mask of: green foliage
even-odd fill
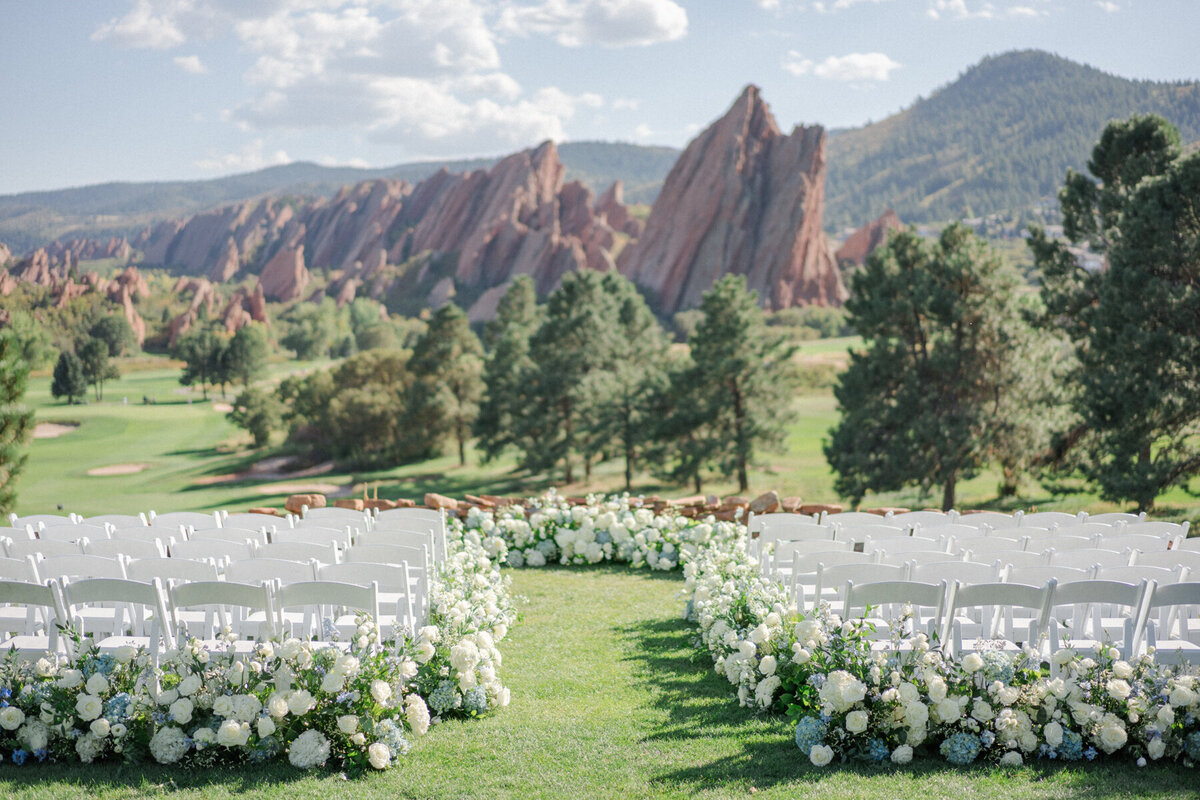
[[[857,505],[868,491],[888,491],[911,485],[943,487],[943,508],[953,508],[957,481],[974,476],[995,452],[1002,415],[1021,412],[1007,395],[1020,380],[1019,346],[1029,335],[1014,301],[1020,278],[961,223],[946,228],[936,243],[925,242],[912,228],[895,233],[856,276],[847,309],[853,326],[867,342],[866,351],[854,352],[835,392],[842,415],[823,451],[836,474],[835,489]]]
[[[787,329],[795,339],[803,340],[807,339],[845,337],[853,333],[848,323],[846,311],[842,308],[812,305],[782,309],[768,315],[765,320],[769,326]]]
[[[186,363],[178,382],[185,386],[200,385],[202,392],[202,396],[207,399],[208,386],[224,385],[229,382],[228,359],[229,338],[208,326],[195,326],[178,339],[172,355]]]
[[[483,350],[478,338],[472,331],[465,314],[458,306],[448,303],[434,314],[427,330],[414,347],[409,367],[415,379],[407,398],[406,417],[407,427],[412,437],[411,451],[425,454],[436,452],[444,438],[453,438],[457,445],[460,466],[466,464],[465,447],[474,422],[479,412],[479,402],[482,396]]]
[[[486,391],[481,401],[474,427],[478,447],[486,461],[494,460],[507,448],[517,443],[518,421],[527,413],[530,391],[536,367],[530,355],[530,340],[540,323],[540,312],[532,278],[526,274],[516,277],[498,305],[496,317],[485,325],[484,343],[488,351],[482,378]]]
[[[240,382],[244,387],[257,380],[264,374],[271,352],[270,340],[265,326],[256,322],[240,327],[229,341],[224,365],[230,379]]]
[[[227,414],[228,420],[252,434],[255,447],[262,447],[268,444],[273,431],[281,429],[285,410],[283,404],[273,393],[263,389],[251,387],[243,390],[236,399],[233,410]]]
[[[108,380],[120,379],[120,372],[116,365],[111,362],[109,345],[105,340],[87,337],[77,344],[77,350],[86,382],[94,388],[96,400],[103,400],[103,385]]]
[[[1125,118],[1136,112],[1162,114],[1180,128],[1186,141],[1200,140],[1200,84],[1125,80],[1041,51],[1017,51],[989,57],[967,70],[952,83],[883,122],[833,134],[829,143],[826,225],[831,229],[861,225],[893,207],[905,222],[931,222],[1033,207],[1055,194],[1058,180],[1068,168],[1082,169],[1096,132],[1112,119]]]
[[[1195,323],[1200,311],[1200,154],[1179,158],[1179,134],[1167,121],[1157,117],[1136,117],[1107,126],[1088,164],[1095,178],[1070,174],[1060,195],[1068,240],[1107,253],[1108,270],[1089,274],[1078,265],[1064,243],[1050,240],[1038,230],[1030,242],[1043,274],[1044,324],[1062,324],[1074,343],[1078,363],[1071,377],[1078,390],[1071,395],[1079,423],[1061,436],[1058,467],[1066,473],[1076,469],[1098,486],[1104,499],[1135,501],[1140,509],[1150,508],[1160,493],[1200,472],[1200,331]]]
[[[110,357],[117,357],[136,347],[136,337],[132,328],[123,314],[111,314],[102,317],[95,321],[88,330],[88,337],[105,342],[107,346]]]
[[[740,492],[749,488],[748,468],[760,451],[781,448],[789,419],[788,402],[795,381],[789,362],[793,351],[778,334],[767,327],[755,293],[747,291],[744,276],[725,275],[704,295],[700,309],[704,315],[691,339],[691,364],[674,371],[666,403],[670,410],[660,436],[677,443],[673,457],[676,464],[672,474],[678,480],[690,480],[699,483],[701,473],[711,465],[723,476],[736,476]]]
[[[703,313],[698,309],[688,309],[676,313],[672,318],[672,330],[677,341],[686,342],[693,336],[697,327],[703,318]]]
[[[21,358],[30,366],[31,370],[46,366],[54,356],[55,349],[50,331],[46,326],[38,322],[32,314],[20,308],[13,308],[8,311],[9,319],[5,329],[10,332],[14,339],[14,344],[20,352]]]
[[[15,482],[24,467],[27,456],[21,451],[32,431],[34,414],[33,409],[25,405],[24,396],[29,374],[29,364],[23,360],[21,350],[15,337],[8,330],[0,330],[0,513],[6,515],[11,512],[16,502]]]
[[[326,298],[320,303],[298,303],[282,316],[287,328],[279,343],[285,348],[294,351],[299,360],[310,360],[329,355],[332,347],[339,339],[339,330],[337,310],[333,300]]]
[[[79,357],[69,350],[64,350],[60,355],[54,367],[51,394],[56,399],[65,397],[69,405],[81,400],[86,395],[88,383],[84,373],[83,364]]]

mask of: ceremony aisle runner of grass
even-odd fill
[[[905,767],[834,766],[818,772],[791,743],[791,726],[783,719],[754,715],[731,699],[731,686],[713,673],[707,657],[691,645],[694,628],[679,617],[679,575],[630,570],[626,565],[514,570],[514,591],[528,598],[521,620],[501,646],[506,683],[512,690],[512,705],[482,719],[436,726],[391,771],[348,782],[335,773],[302,773],[286,765],[197,773],[156,766],[0,766],[0,790],[10,798],[127,797],[134,796],[312,798],[634,798],[638,797],[875,798],[1055,798],[1194,797],[1195,771],[1176,767],[1138,769],[1131,764],[1085,764],[1066,768],[1038,765],[1016,769],[960,768],[929,760]]]

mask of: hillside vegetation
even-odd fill
[[[1109,120],[1126,118],[1137,111],[1159,113],[1178,127],[1185,143],[1200,139],[1200,84],[1127,80],[1041,51],[1016,51],[986,58],[954,81],[896,115],[862,128],[834,132],[829,142],[826,229],[862,225],[892,207],[905,222],[930,222],[1029,209],[1045,199],[1053,200],[1067,168],[1083,169],[1098,132]]]

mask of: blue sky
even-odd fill
[[[1041,48],[1122,76],[1161,80],[1200,79],[1200,2],[1185,0],[482,0],[40,0],[0,2],[0,194],[104,182],[209,178],[297,160],[379,167],[420,159],[508,153],[544,140],[605,140],[681,146],[724,110],[747,82],[760,85],[781,126],[818,123],[831,127],[855,126],[884,118],[946,83],[986,55],[1018,48]]]

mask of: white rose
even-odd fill
[[[223,722],[217,731],[216,736],[217,743],[227,747],[246,746],[250,735],[250,726],[246,723],[230,719]]]
[[[1171,726],[1175,720],[1175,713],[1173,709],[1170,705],[1164,705],[1159,710],[1156,716],[1157,721],[1165,728]],[[0,718],[0,723],[2,723],[2,718]]]
[[[928,707],[922,703],[918,702],[914,702],[904,705],[904,718],[907,725],[912,728],[918,728],[923,727],[929,718],[929,714]]]
[[[972,652],[965,656],[962,661],[962,666],[965,671],[972,674],[980,670],[983,666],[983,658],[977,653]]]
[[[810,750],[809,757],[811,762],[814,766],[821,767],[828,765],[833,760],[833,752],[832,748],[826,745],[814,745]]]
[[[231,697],[226,695],[220,695],[213,699],[212,709],[215,714],[222,717],[229,717],[233,715],[233,701]]]
[[[935,703],[939,703],[946,698],[948,689],[946,682],[940,676],[936,676],[928,682],[928,693],[931,700]]]
[[[1127,733],[1121,721],[1113,715],[1109,714],[1105,718],[1100,727],[1098,736],[1100,745],[1105,752],[1110,754],[1121,748],[1127,742]]]
[[[916,686],[909,682],[904,682],[898,688],[899,696],[902,704],[906,705],[918,701],[920,697],[920,693]]]
[[[997,699],[1002,705],[1009,706],[1013,705],[1019,698],[1020,692],[1018,688],[1010,686],[1005,686],[999,690],[996,694]]]
[[[281,645],[279,653],[282,658],[292,660],[298,657],[304,648],[303,643],[295,638],[289,638]]]
[[[392,688],[388,683],[382,680],[377,679],[372,682],[370,689],[371,694],[375,701],[381,705],[386,703],[392,698]]]
[[[375,742],[368,747],[368,758],[372,767],[380,770],[385,769],[390,765],[391,759],[390,751],[387,746],[380,742]]]
[[[314,700],[311,694],[305,690],[295,690],[288,695],[287,702],[287,708],[290,713],[296,716],[301,716],[308,712],[315,704]]]
[[[321,685],[321,691],[330,694],[334,694],[340,692],[344,686],[345,678],[342,674],[336,671],[331,671],[324,676]]]
[[[210,728],[203,727],[196,730],[193,735],[193,738],[198,747],[210,745],[216,743],[217,739],[216,733]]]
[[[1045,726],[1043,730],[1043,734],[1047,744],[1052,748],[1056,748],[1062,743],[1063,737],[1063,727],[1057,722],[1052,721]]]
[[[93,721],[90,726],[90,732],[98,738],[102,739],[108,736],[111,731],[111,726],[108,720],[104,717],[100,717]]]
[[[999,762],[1000,766],[1011,767],[1018,767],[1022,765],[1023,761],[1021,753],[1014,751],[1009,751],[1002,756]]]
[[[893,763],[900,764],[906,764],[911,762],[913,757],[913,748],[908,745],[899,745],[892,753],[890,759]]]
[[[178,687],[178,691],[179,695],[186,697],[191,695],[201,688],[202,684],[201,678],[196,675],[189,675],[181,681]]]
[[[811,652],[796,642],[793,646],[793,656],[792,661],[797,664],[804,664],[811,660]]]
[[[72,689],[83,684],[83,676],[81,671],[73,669],[67,669],[59,673],[58,686],[65,689]]]
[[[156,698],[157,703],[164,706],[168,706],[180,697],[177,689],[171,689],[159,693]]]
[[[82,693],[77,697],[76,706],[76,712],[80,719],[84,721],[90,721],[95,719],[100,716],[103,710],[103,703],[98,696]]]
[[[171,716],[174,721],[181,725],[185,725],[190,722],[193,714],[194,706],[191,700],[187,698],[180,698],[170,705],[169,711]]]
[[[1149,741],[1147,745],[1147,754],[1154,760],[1158,760],[1164,755],[1166,746],[1162,738],[1154,738]]]
[[[136,647],[129,645],[124,645],[116,648],[113,653],[114,656],[119,663],[126,664],[132,661],[136,656],[138,651]]]
[[[340,731],[347,735],[353,734],[358,728],[358,717],[355,715],[343,715],[338,717],[337,721],[337,725]]]
[[[121,723],[112,724],[110,731],[112,736],[117,739],[122,738],[127,733],[127,729],[125,725]]]
[[[1133,677],[1134,672],[1133,668],[1127,661],[1120,660],[1113,663],[1112,669],[1115,677],[1127,680]]]
[[[278,694],[273,694],[268,701],[267,708],[270,716],[278,719],[287,715],[289,709],[286,698],[282,695]]]
[[[777,667],[777,662],[774,656],[770,655],[766,655],[760,660],[759,667],[760,672],[765,676],[769,676],[773,674]]]
[[[1169,701],[1172,706],[1181,707],[1188,706],[1195,702],[1196,696],[1194,692],[1188,687],[1181,685],[1176,685],[1169,695]]]
[[[993,719],[995,715],[991,705],[982,700],[976,700],[972,709],[971,716],[977,721],[985,723]]]
[[[851,712],[847,715],[845,724],[846,730],[852,733],[860,733],[866,730],[869,722],[869,715],[867,711],[863,710],[857,710]]]
[[[109,687],[109,683],[106,677],[102,673],[96,672],[87,680],[85,688],[88,693],[97,695],[101,695],[108,691]]]
[[[936,704],[936,708],[939,716],[943,722],[952,722],[958,720],[962,714],[962,710],[959,704],[951,699],[946,699]]]
[[[257,731],[260,738],[264,738],[272,735],[276,729],[276,725],[270,716],[264,716],[257,719]]]
[[[0,709],[0,728],[7,730],[16,730],[24,722],[25,718],[24,712],[20,708],[11,705]]]
[[[1125,700],[1131,694],[1131,686],[1124,680],[1114,678],[1106,683],[1106,689],[1111,696],[1117,700]]]

